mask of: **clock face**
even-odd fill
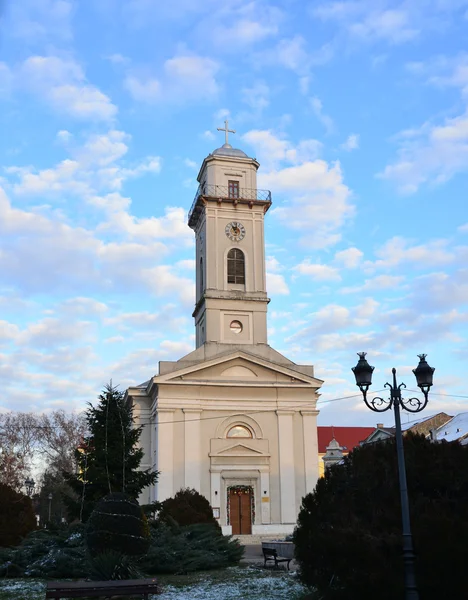
[[[226,225],[225,230],[226,235],[230,240],[235,241],[240,241],[244,238],[246,233],[245,228],[242,223],[238,222],[231,222]]]

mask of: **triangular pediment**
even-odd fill
[[[248,354],[241,351],[237,351],[230,354],[201,362],[191,366],[175,370],[169,373],[154,377],[153,382],[158,384],[167,383],[181,384],[196,383],[219,385],[258,385],[271,384],[320,388],[322,381],[310,376],[293,370],[285,366],[274,363],[263,358]]]
[[[245,444],[239,443],[224,449],[218,452],[218,456],[225,455],[261,455],[264,454],[260,451],[252,448]]]

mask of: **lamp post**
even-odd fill
[[[26,492],[27,492],[28,497],[31,497],[34,491],[35,485],[35,483],[33,479],[28,477],[25,481]]]
[[[51,518],[51,505],[53,497],[52,493],[49,493],[48,496],[49,505],[48,508],[48,521],[50,524]]]
[[[366,406],[376,412],[383,412],[393,407],[395,419],[395,429],[402,521],[404,576],[405,596],[406,600],[418,600],[419,596],[416,583],[415,568],[415,558],[413,546],[410,520],[406,473],[400,415],[400,408],[415,413],[422,411],[426,406],[428,401],[428,395],[430,388],[433,384],[433,373],[435,369],[429,366],[426,360],[426,354],[417,355],[420,361],[417,367],[413,370],[419,387],[424,395],[424,400],[416,398],[403,399],[400,391],[407,386],[403,383],[397,384],[395,367],[392,371],[393,377],[392,383],[385,383],[384,387],[388,387],[390,391],[390,398],[386,400],[378,396],[372,399],[367,399],[367,393],[372,382],[372,375],[374,368],[366,361],[366,352],[360,352],[358,364],[352,369],[356,379],[356,385],[361,389]]]

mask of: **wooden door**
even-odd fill
[[[234,491],[230,490],[230,523],[232,527],[232,535],[250,535],[252,530],[251,515],[251,492],[247,491],[248,492],[243,491],[240,495]]]

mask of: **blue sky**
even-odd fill
[[[468,167],[468,55],[465,51],[468,28],[468,0],[357,1],[341,2],[215,0],[102,0],[92,3],[69,0],[3,0],[0,36],[0,358],[1,410],[80,409],[111,379],[123,388],[156,374],[158,361],[176,359],[193,349],[193,235],[185,222],[196,188],[196,175],[204,157],[224,142],[217,130],[226,117],[237,132],[231,143],[260,160],[259,187],[272,190],[274,204],[266,220],[270,344],[298,363],[314,363],[317,376],[325,380],[322,401],[357,393],[350,369],[363,349],[376,367],[374,388],[381,389],[393,365],[411,389],[417,353],[426,352],[431,365],[436,367],[434,392],[426,413],[467,411],[465,378],[467,357],[468,247],[467,175]],[[383,420],[354,399],[323,403],[320,424],[371,424]]]

